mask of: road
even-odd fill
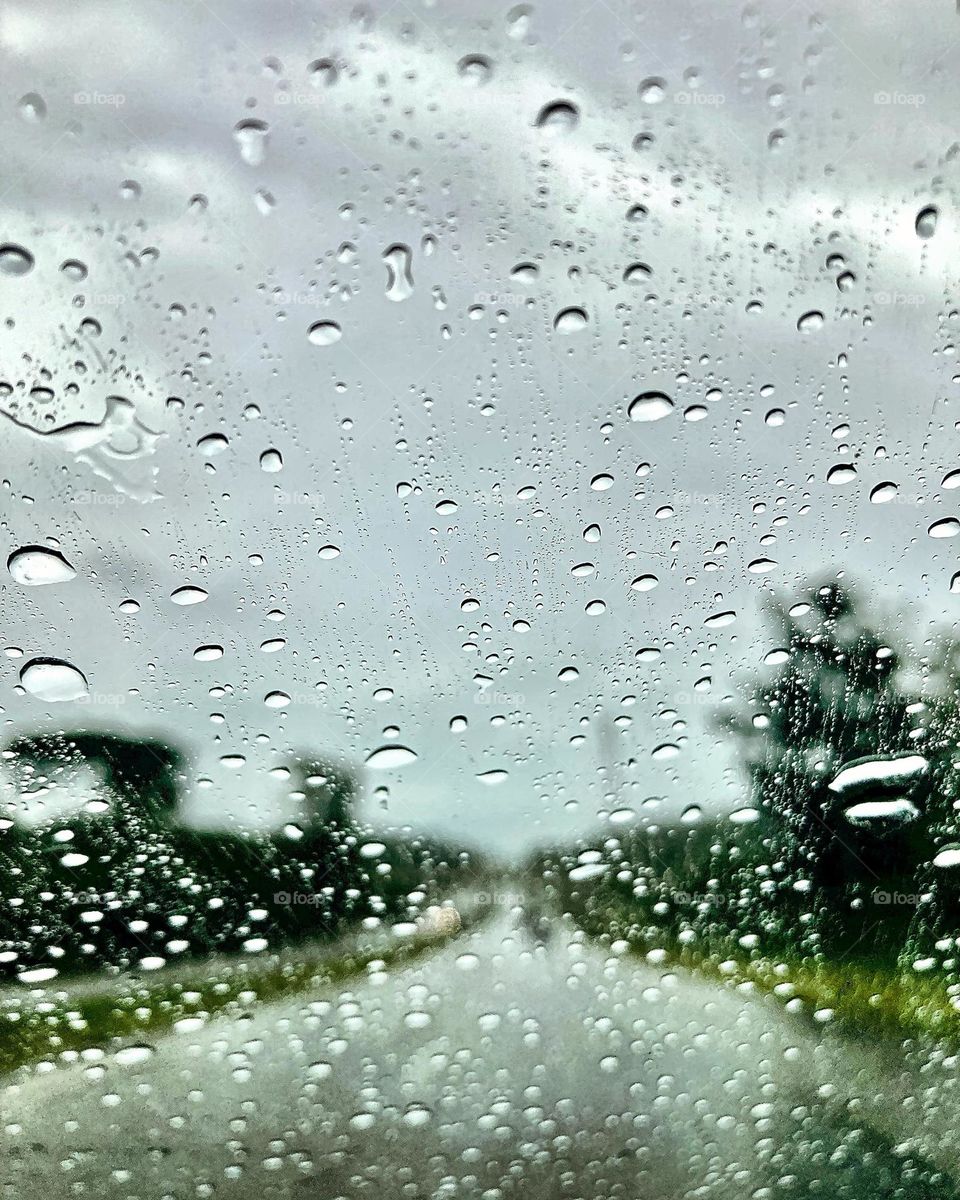
[[[161,1039],[143,1062],[124,1064],[109,1058],[36,1076],[0,1091],[0,1117],[7,1128],[0,1163],[0,1197],[27,1200],[83,1196],[146,1200],[228,1196],[237,1200],[361,1198],[581,1198],[585,1200],[767,1200],[803,1196],[944,1200],[955,1195],[952,1184],[864,1123],[866,1110],[889,1111],[892,1098],[857,1096],[865,1077],[837,1060],[837,1049],[783,1015],[772,1000],[750,997],[631,960],[617,959],[563,928],[539,945],[503,912],[412,966],[359,979],[347,988],[254,1009],[242,1019],[223,1019]]]

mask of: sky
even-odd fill
[[[566,3],[211,4],[174,1],[159,8],[30,1],[0,12],[3,243],[0,255],[0,465],[4,551],[56,547],[74,573],[42,587],[6,578],[0,685],[4,737],[100,726],[167,737],[190,755],[184,815],[202,824],[271,827],[296,814],[289,773],[300,753],[325,753],[363,773],[362,816],[379,825],[435,831],[507,856],[608,826],[609,813],[678,814],[692,799],[718,813],[746,804],[750,789],[715,719],[761,676],[775,637],[761,616],[765,599],[799,599],[808,583],[843,570],[893,637],[922,655],[932,629],[954,622],[956,542],[927,532],[960,510],[943,478],[958,465],[955,92],[960,16],[940,2],[901,11],[869,4]],[[80,699],[51,701],[22,682],[36,658],[68,663],[84,677]],[[201,603],[176,603],[180,588],[201,589]],[[652,391],[671,403],[632,405]]]

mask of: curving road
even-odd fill
[[[617,958],[561,929],[541,945],[504,913],[411,967],[358,980],[350,989],[287,1001],[162,1039],[144,1062],[87,1063],[10,1085],[0,1094],[0,1113],[7,1128],[0,1163],[0,1196],[25,1200],[82,1197],[149,1200],[228,1196],[240,1200],[290,1198],[562,1198],[642,1200],[777,1200],[781,1197],[948,1200],[954,1186],[904,1145],[894,1148],[902,1095],[872,1091],[866,1071],[780,1013],[775,1004]],[[895,1137],[874,1133],[884,1113]]]

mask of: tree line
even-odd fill
[[[960,934],[960,677],[955,644],[948,635],[930,637],[922,655],[907,656],[870,622],[853,590],[832,582],[812,587],[800,603],[772,603],[768,610],[777,665],[764,667],[734,711],[719,718],[717,736],[735,742],[750,782],[749,804],[728,816],[704,816],[692,823],[640,824],[605,841],[598,863],[584,870],[582,853],[561,848],[538,856],[531,873],[544,875],[567,907],[599,927],[616,927],[646,944],[696,945],[701,952],[812,956],[835,961],[851,955],[881,965],[952,971]]]
[[[86,769],[98,780],[97,796],[80,811],[35,825],[12,819],[0,834],[0,974],[15,978],[54,968],[59,974],[94,969],[124,970],[188,955],[244,951],[333,936],[349,922],[364,917],[394,918],[407,910],[407,897],[426,880],[440,885],[470,857],[432,839],[365,838],[353,814],[359,780],[351,769],[308,753],[298,757],[290,779],[300,797],[304,818],[270,834],[196,829],[180,821],[181,794],[187,767],[183,753],[163,740],[101,731],[82,731],[19,737],[4,753],[22,792],[40,792],[68,784]]]

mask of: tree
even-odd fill
[[[758,804],[772,817],[766,848],[771,886],[757,908],[771,913],[782,938],[806,950],[842,954],[859,944],[858,953],[889,958],[901,949],[916,911],[910,904],[881,904],[884,894],[912,894],[931,851],[930,828],[946,820],[943,783],[950,757],[945,721],[937,732],[926,731],[919,716],[925,708],[920,697],[901,690],[902,662],[894,648],[861,617],[854,595],[834,582],[813,588],[807,605],[774,606],[771,613],[780,646],[789,653],[784,663],[754,688],[748,707],[725,724],[740,739]],[[897,759],[916,761],[919,756],[926,766],[911,772],[888,765]],[[861,762],[861,771],[847,774],[850,784],[844,787],[840,769]]]
[[[358,790],[358,780],[350,770],[335,765],[326,759],[305,755],[298,760],[296,769],[298,788],[304,795],[303,806],[306,822],[309,828],[330,827],[345,829],[352,823],[351,807]]]
[[[159,739],[137,737],[93,731],[77,731],[68,733],[27,736],[15,740],[8,749],[17,767],[57,777],[87,765],[101,776],[106,789],[125,815],[154,824],[168,824],[176,811],[184,762],[182,753]]]

